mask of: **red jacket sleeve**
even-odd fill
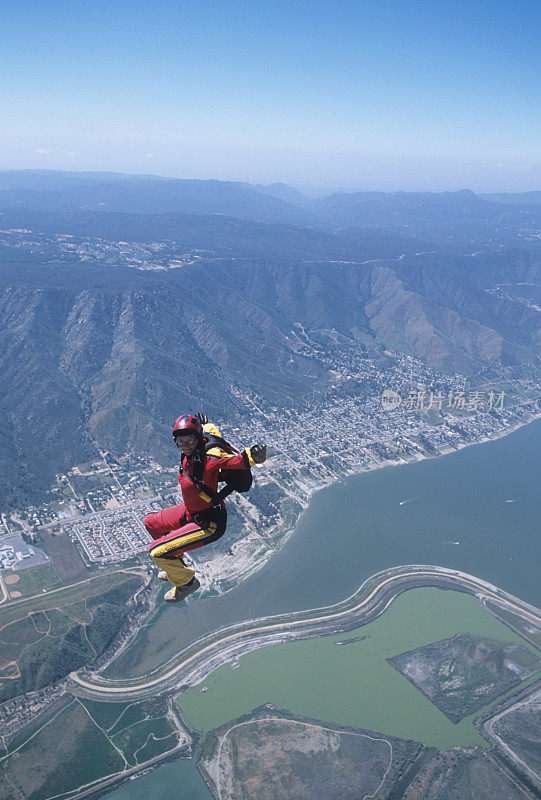
[[[211,476],[217,476],[219,471],[222,469],[246,469],[249,465],[248,458],[241,454],[231,456],[219,457],[208,456],[205,467],[205,474],[209,474]]]

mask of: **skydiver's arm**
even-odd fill
[[[233,456],[225,454],[218,458],[214,457],[207,460],[206,469],[213,473],[223,469],[246,469],[262,462],[266,459],[266,446],[261,444],[247,448],[239,454]]]

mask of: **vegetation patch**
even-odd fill
[[[170,736],[173,732],[169,722],[165,716],[160,718],[149,718],[139,722],[125,729],[115,736],[112,737],[112,741],[123,753],[126,759],[130,765],[136,765],[139,761],[137,754],[147,743],[152,738],[163,740]]]
[[[94,661],[110,646],[131,609],[131,599],[141,584],[141,576],[128,573],[117,573],[117,583],[113,588],[110,580],[98,583],[88,582],[79,585],[79,601],[74,603],[72,589],[50,594],[46,609],[37,610],[35,600],[21,603],[17,608],[19,619],[12,620],[15,610],[12,606],[0,611],[0,667],[15,664],[9,673],[0,673],[0,703],[20,694],[40,689],[65,677],[68,673]],[[2,620],[6,618],[8,622],[2,626]],[[101,586],[102,592],[95,592]]]
[[[7,623],[24,617],[31,613],[43,610],[47,611],[52,608],[64,608],[73,603],[80,603],[89,598],[103,593],[127,580],[134,579],[134,574],[123,571],[108,572],[80,582],[54,590],[46,594],[21,601],[0,606],[0,628]]]
[[[176,733],[172,733],[168,736],[166,738],[160,739],[155,738],[156,734],[152,732],[145,745],[135,752],[137,763],[141,764],[151,759],[161,755],[174,748],[178,742],[178,737]]]
[[[266,517],[271,518],[279,514],[280,506],[280,502],[285,496],[284,490],[273,481],[264,484],[257,480],[254,484],[250,492],[250,502]]]
[[[86,601],[71,603],[63,607],[63,612],[78,621],[87,623],[92,620],[92,616],[87,608]]]
[[[10,747],[10,755],[4,763],[4,773],[0,775],[0,796],[4,798],[17,798],[24,797],[28,800],[39,800],[72,791],[80,786],[123,769],[125,762],[102,731],[95,725],[77,700],[73,700],[70,704],[22,744],[15,754]]]
[[[34,642],[42,636],[38,631],[32,620],[32,615],[17,620],[16,622],[10,623],[0,628],[0,642],[9,645],[24,645]]]
[[[370,796],[385,797],[401,773],[423,750],[422,745],[369,731],[342,727],[319,721],[292,717],[271,707],[262,707],[217,729],[208,735],[201,750],[198,765],[215,796],[223,800],[238,800],[256,797],[271,797],[275,800],[309,800],[337,797],[349,800]]]
[[[111,730],[119,718],[128,707],[130,707],[131,703],[121,702],[99,702],[88,699],[84,699],[80,701],[98,725],[107,731]]]
[[[69,793],[90,782],[96,781],[169,752],[178,746],[180,734],[176,727],[174,718],[170,716],[167,701],[163,698],[133,703],[104,703],[74,698],[66,694],[41,718],[33,721],[10,743],[7,755],[0,769],[0,797],[4,800],[42,800]],[[113,736],[110,732],[115,726],[119,732]]]
[[[465,750],[461,748],[438,753],[413,780],[400,800],[524,800],[525,795],[515,782],[511,781],[481,749]]]
[[[109,731],[113,736],[128,727],[147,718],[148,716],[143,709],[141,703],[133,703],[126,707],[123,713],[118,718],[116,722],[109,730]]]
[[[16,662],[12,662],[0,668],[0,679],[10,679],[12,680],[19,677],[20,673]]]
[[[73,620],[63,612],[57,609],[52,609],[46,612],[50,624],[50,628],[48,632],[50,636],[59,636],[68,632]]]
[[[462,633],[447,639],[391,657],[388,662],[430,699],[452,722],[456,723],[488,704],[500,695],[527,679],[541,667],[541,659],[536,653],[520,645],[508,643]]]
[[[88,700],[82,701],[65,694],[44,716],[32,722],[9,745],[7,755],[0,766],[0,797],[4,800],[42,800],[68,794],[89,783],[103,779],[173,750],[178,746],[180,734],[173,718],[168,715],[168,705],[164,699],[134,703],[102,703]],[[133,709],[140,720],[111,737],[109,730],[124,717],[123,712]],[[0,758],[7,754],[0,752]]]
[[[33,614],[31,618],[33,623],[40,634],[47,634],[50,629],[50,624],[48,616],[43,612],[38,612]]]

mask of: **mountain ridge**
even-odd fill
[[[128,451],[170,459],[170,423],[180,408],[205,409],[209,414],[233,420],[245,411],[241,397],[256,397],[265,408],[299,409],[303,403],[317,404],[333,393],[337,363],[342,374],[352,359],[380,361],[387,349],[420,359],[440,374],[538,374],[541,337],[537,288],[541,282],[541,251],[535,226],[536,213],[507,206],[508,211],[466,192],[443,195],[375,195],[370,206],[390,226],[295,225],[289,222],[254,221],[223,214],[159,214],[71,209],[60,211],[0,208],[0,364],[4,378],[0,398],[0,463],[5,477],[0,494],[3,505],[24,498],[27,502],[51,485],[56,473],[97,456],[96,446],[120,455]],[[252,189],[262,202],[284,203]],[[368,202],[358,195],[345,203]],[[422,210],[431,203],[432,221]],[[480,217],[469,219],[470,210],[478,209]],[[124,181],[138,187],[136,177]],[[283,194],[281,185],[270,190]],[[161,187],[159,178],[148,182]],[[25,174],[27,183],[37,176]]]

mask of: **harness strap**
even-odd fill
[[[219,493],[215,492],[211,487],[209,487],[201,481],[199,481],[193,478],[184,470],[183,473],[186,478],[194,485],[199,489],[199,496],[206,502],[212,503],[212,505],[216,505],[217,503],[221,502],[221,498],[219,498]]]
[[[205,449],[207,455],[209,450],[215,447],[218,447],[230,455],[239,454],[237,449],[221,436],[214,434],[208,433],[204,435],[206,440]]]
[[[214,506],[220,505],[232,492],[236,490],[235,488],[226,484],[219,492],[215,491],[196,476],[196,471],[202,474],[204,469],[199,452],[198,457],[192,459],[192,463],[194,474],[192,478],[183,468],[181,461],[180,470],[180,474],[184,474],[187,479],[200,490],[199,495],[205,502],[209,502]],[[228,455],[239,454],[238,450],[223,438],[214,434],[206,434],[205,457],[218,459],[222,457],[208,452],[213,448],[217,447],[225,451]]]

